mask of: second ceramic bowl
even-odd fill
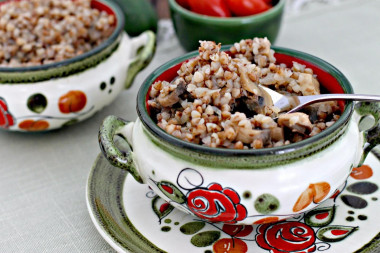
[[[124,15],[118,6],[111,2],[100,0],[93,0],[91,4],[92,8],[103,10],[116,17],[117,23],[113,33],[100,45],[83,54],[64,61],[39,66],[23,67],[0,67],[0,129],[31,132],[55,129],[86,119],[112,102],[123,89],[130,86],[136,74],[149,63],[154,53],[155,45],[155,33],[148,31],[137,37],[131,38],[124,32]]]
[[[224,44],[231,44],[242,39],[250,39],[256,37],[266,37],[273,43],[274,43],[279,33],[282,21],[282,17],[286,0],[274,0],[272,8],[265,12],[250,16],[240,17],[223,18],[207,16],[195,13],[188,10],[179,5],[175,0],[169,0],[170,10],[171,16],[178,39],[185,50],[189,51],[197,49],[199,46],[199,40],[209,40]]]

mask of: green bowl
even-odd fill
[[[232,44],[242,39],[258,37],[266,37],[274,44],[280,29],[284,8],[286,0],[274,0],[274,6],[270,9],[262,13],[250,16],[223,18],[207,16],[195,13],[188,10],[177,4],[176,0],[169,0],[169,2],[171,17],[176,33],[181,44],[185,50],[190,51],[197,49],[199,46],[199,40],[210,40],[224,44]]]

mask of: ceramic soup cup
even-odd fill
[[[210,222],[221,222],[233,224],[259,224],[278,221],[304,213],[330,198],[341,188],[353,168],[360,165],[370,150],[379,143],[379,104],[363,103],[359,104],[339,102],[344,111],[337,122],[322,132],[303,141],[285,146],[254,150],[241,150],[213,148],[186,142],[168,134],[157,126],[150,116],[147,106],[147,94],[152,83],[159,80],[172,81],[182,62],[196,56],[198,52],[193,52],[165,64],[156,70],[145,80],[138,93],[137,103],[138,119],[134,122],[129,122],[111,115],[105,119],[99,133],[100,146],[104,154],[113,165],[129,171],[138,182],[147,184],[161,197],[175,207],[187,213]],[[344,75],[329,63],[308,54],[289,49],[274,47],[277,62],[291,65],[294,60],[313,69],[320,82],[330,93],[353,93],[352,87]],[[130,153],[120,153],[113,139],[115,135],[122,136],[129,144],[131,148]],[[375,119],[374,127],[363,131],[359,130],[359,121],[366,115],[372,115]]]
[[[116,4],[109,1],[93,0],[91,4],[93,8],[97,8],[115,16],[117,20],[115,30],[102,44],[83,54],[67,60],[40,66],[22,67],[0,67],[0,129],[22,131],[42,131],[54,129],[86,119],[113,101],[121,90],[130,86],[136,74],[149,63],[154,53],[155,45],[155,34],[149,31],[142,33],[139,37],[130,38],[124,31],[124,16],[121,10]]]

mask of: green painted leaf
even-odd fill
[[[345,226],[335,225],[325,227],[321,228],[317,231],[317,238],[322,241],[327,242],[336,242],[340,241],[344,239],[352,233],[357,230],[358,230],[358,227]]]
[[[335,206],[328,206],[330,207],[325,207],[311,210],[310,212],[306,213],[305,218],[305,223],[310,226],[315,227],[322,227],[327,225],[331,223],[335,215]]]
[[[157,183],[157,187],[169,198],[173,201],[178,203],[181,204],[185,203],[186,199],[186,196],[173,184],[167,181],[162,181]]]
[[[206,232],[202,232],[195,235],[191,238],[191,242],[194,246],[199,247],[204,247],[212,245],[213,243],[219,239],[221,234],[220,231],[204,231]]]
[[[152,200],[152,208],[155,213],[159,219],[160,222],[165,217],[170,213],[173,211],[174,207],[172,206],[168,203],[158,196],[155,196]]]
[[[277,210],[280,206],[280,202],[279,201],[276,197],[271,194],[267,193],[266,193],[257,197],[254,203],[254,208],[255,206],[256,211],[262,214],[268,214],[272,213]]]
[[[185,224],[180,227],[180,230],[183,234],[190,235],[194,234],[200,231],[205,226],[205,222],[195,221],[197,222],[190,222]]]
[[[78,122],[80,120],[73,118],[75,119],[71,119],[63,124],[62,127],[64,127],[72,125]]]

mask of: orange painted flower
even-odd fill
[[[277,217],[266,217],[264,218],[263,218],[254,222],[254,224],[263,224],[274,223],[279,221],[279,218]]]
[[[362,165],[362,166],[355,168],[354,167],[350,175],[353,178],[359,180],[367,179],[371,177],[372,177],[373,173],[372,168],[370,166],[366,165]]]
[[[85,107],[87,100],[85,93],[81,91],[77,90],[72,90],[74,91],[70,91],[59,98],[58,107],[59,105],[59,110],[63,113],[79,112],[80,111]]]
[[[235,238],[234,239],[230,238],[225,238],[218,240],[213,246],[213,252],[218,253],[244,253],[248,251],[248,249],[247,244],[243,241],[239,239]]]
[[[24,130],[27,131],[40,131],[45,130],[49,128],[49,124],[47,121],[43,120],[39,120],[35,121],[30,119],[26,120],[25,120],[19,123],[19,128]]]
[[[325,182],[321,182],[317,183],[311,184],[309,186],[299,197],[293,208],[293,212],[298,212],[304,209],[312,203],[318,203],[322,201],[327,195],[330,191],[330,187],[329,183]]]

